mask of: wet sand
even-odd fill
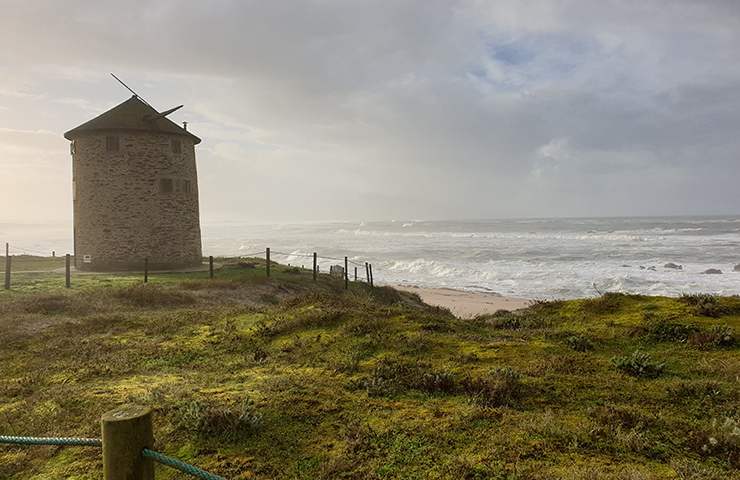
[[[493,293],[469,292],[446,288],[430,288],[411,286],[393,286],[398,289],[418,294],[426,304],[448,308],[455,315],[461,318],[471,318],[481,314],[493,313],[500,309],[513,310],[524,308],[530,305],[531,301],[527,299],[508,297]]]

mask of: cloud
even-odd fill
[[[648,2],[592,1],[400,1],[379,5],[371,1],[221,2],[132,1],[124,11],[114,2],[15,2],[0,20],[0,42],[18,47],[0,51],[0,128],[62,132],[125,99],[128,93],[106,76],[113,70],[153,104],[163,109],[185,102],[186,108],[173,114],[173,121],[185,121],[205,140],[198,150],[204,219],[235,217],[264,221],[323,219],[423,218],[570,215],[721,213],[740,209],[740,192],[726,181],[740,174],[738,128],[740,105],[740,6],[734,1],[697,2],[682,0]],[[57,154],[38,161],[65,163],[68,154],[62,143]],[[47,202],[57,205],[65,199],[48,197]],[[704,198],[693,192],[712,191]]]

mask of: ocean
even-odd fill
[[[676,296],[686,293],[740,294],[740,273],[732,270],[740,261],[740,216],[712,217],[516,219],[461,221],[413,221],[308,223],[281,225],[250,225],[237,223],[203,224],[204,255],[245,255],[271,248],[274,260],[310,268],[312,251],[330,259],[320,259],[321,270],[326,271],[346,255],[355,263],[372,262],[375,284],[396,284],[452,288],[536,299],[589,297],[607,291]],[[0,236],[13,237],[20,250],[15,253],[40,253],[71,248],[71,240],[65,226],[56,228],[0,225]],[[704,274],[707,269],[720,269],[723,274]],[[665,267],[670,263],[680,265],[681,269]]]

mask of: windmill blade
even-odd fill
[[[146,104],[146,105],[151,106],[144,98],[139,95],[119,78],[114,74],[110,71],[110,75],[116,80],[136,97]]]
[[[174,107],[165,111],[162,112],[155,115],[148,115],[144,116],[144,119],[148,121],[154,121],[163,118],[172,113],[178,110],[184,106],[185,105],[179,105],[181,106]]]

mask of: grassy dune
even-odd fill
[[[133,401],[156,407],[155,431],[159,449],[229,478],[580,479],[715,479],[740,478],[740,356],[736,339],[740,321],[740,298],[688,297],[676,299],[608,294],[596,299],[536,304],[526,310],[459,321],[447,311],[422,304],[415,295],[357,284],[345,292],[341,282],[324,275],[314,284],[308,271],[276,266],[269,281],[262,270],[231,265],[219,271],[217,280],[208,280],[203,273],[156,276],[145,286],[132,276],[79,278],[70,292],[57,287],[56,277],[40,278],[0,295],[0,432],[19,435],[97,436],[99,414],[120,404]],[[0,446],[0,479],[100,479],[101,463],[98,449]],[[182,478],[163,468],[157,479]]]

